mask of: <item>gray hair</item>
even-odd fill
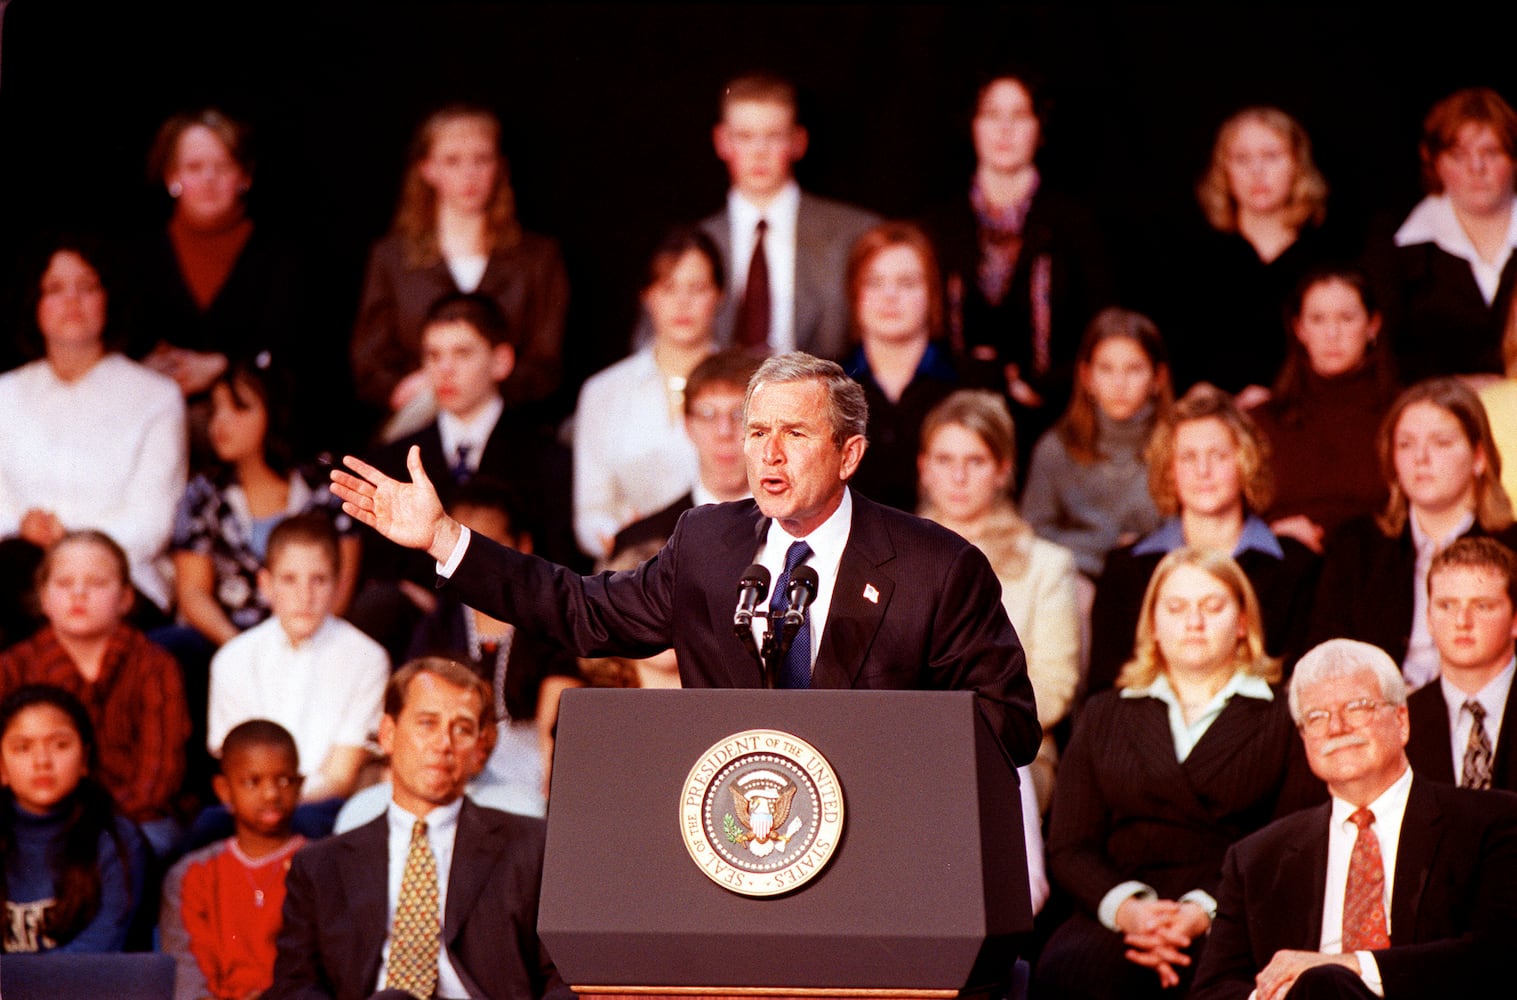
[[[1301,720],[1300,690],[1305,687],[1368,670],[1374,674],[1384,700],[1397,707],[1406,705],[1407,689],[1399,668],[1387,653],[1377,646],[1362,641],[1340,638],[1326,641],[1306,653],[1295,665],[1289,688],[1289,705],[1292,717],[1298,724]]]
[[[743,410],[745,425],[753,396],[757,390],[765,385],[814,381],[820,382],[827,396],[828,416],[835,442],[840,448],[850,437],[867,435],[868,405],[862,386],[849,377],[840,365],[803,352],[791,352],[767,358],[749,381],[744,399]]]

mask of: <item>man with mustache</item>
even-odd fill
[[[1331,803],[1281,819],[1229,849],[1218,895],[1218,910],[1191,995],[1194,1000],[1259,1000],[1480,995],[1508,976],[1510,942],[1517,938],[1517,796],[1461,789],[1413,777],[1405,751],[1409,733],[1405,684],[1394,661],[1370,644],[1337,638],[1318,646],[1298,662],[1290,685],[1290,702],[1312,771],[1329,786]]]

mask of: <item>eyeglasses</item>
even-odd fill
[[[1352,729],[1360,728],[1371,720],[1378,709],[1390,706],[1389,702],[1363,698],[1347,702],[1336,709],[1318,708],[1303,713],[1297,727],[1309,736],[1320,737],[1327,735],[1331,728],[1331,721],[1335,711],[1339,714],[1347,726]]]

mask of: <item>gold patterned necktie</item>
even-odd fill
[[[1492,748],[1484,724],[1486,713],[1482,704],[1474,699],[1469,699],[1461,706],[1472,716],[1472,724],[1463,761],[1460,787],[1484,790],[1490,788],[1492,783]]]
[[[418,819],[414,825],[402,879],[390,940],[390,949],[385,987],[402,990],[421,1000],[430,1000],[436,992],[440,943],[439,894],[436,861],[427,838],[427,823]]]

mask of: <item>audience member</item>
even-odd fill
[[[49,548],[38,571],[38,595],[47,626],[31,638],[0,654],[0,695],[34,682],[55,685],[85,705],[99,739],[89,736],[99,758],[90,771],[109,792],[124,815],[140,824],[157,856],[166,856],[181,829],[174,815],[185,770],[185,742],[191,730],[179,668],[171,656],[126,622],[134,600],[125,552],[111,539],[98,531],[86,530],[68,532]]]
[[[163,951],[176,960],[176,1000],[241,1000],[258,995],[271,985],[286,879],[294,854],[306,841],[290,829],[302,785],[297,747],[290,733],[278,724],[257,718],[234,726],[223,743],[222,770],[214,779],[216,793],[235,823],[235,836],[184,856],[166,875],[162,890],[159,925]]]
[[[947,346],[934,341],[942,329],[941,285],[932,248],[923,232],[911,224],[886,222],[866,232],[854,246],[848,262],[847,283],[852,309],[852,325],[858,344],[844,368],[864,389],[869,416],[866,434],[870,445],[851,485],[879,503],[909,511],[917,507],[916,459],[922,422],[929,411],[957,387],[958,378]]]
[[[272,617],[225,644],[212,660],[207,744],[212,755],[222,756],[222,743],[234,725],[258,717],[279,723],[292,733],[307,771],[301,801],[315,804],[298,828],[320,836],[323,815],[328,830],[341,800],[355,790],[361,768],[368,758],[366,744],[377,727],[389,662],[383,648],[350,624],[332,615],[338,568],[338,539],[329,519],[319,513],[284,519],[269,536],[267,565],[258,579],[272,609]]]
[[[1517,496],[1517,296],[1515,296],[1507,312],[1502,341],[1502,356],[1505,367],[1505,377],[1483,386],[1479,389],[1479,398],[1487,413],[1495,445],[1504,459],[1501,482],[1509,497]]]
[[[1267,509],[1272,497],[1272,479],[1267,445],[1249,418],[1221,391],[1204,383],[1192,388],[1156,429],[1149,451],[1150,489],[1157,507],[1167,518],[1160,527],[1133,544],[1111,552],[1099,581],[1092,611],[1092,645],[1087,688],[1092,693],[1109,688],[1131,652],[1122,636],[1132,633],[1139,621],[1138,610],[1152,571],[1164,554],[1186,545],[1232,555],[1247,576],[1260,603],[1266,652],[1289,665],[1303,647],[1318,566],[1314,553],[1295,539],[1276,536],[1255,512]]]
[[[1044,737],[1035,762],[1023,769],[1036,787],[1036,808],[1045,810],[1052,795],[1057,754],[1053,730],[1068,714],[1080,679],[1080,637],[1073,556],[1069,551],[1035,536],[1010,499],[1014,474],[1015,437],[1011,416],[1001,395],[985,390],[959,390],[931,410],[922,425],[919,467],[922,501],[919,513],[964,537],[984,552],[1001,586],[1001,600],[1023,644]]]
[[[1270,445],[1276,485],[1275,497],[1264,516],[1277,534],[1292,536],[1320,554],[1325,536],[1351,517],[1372,512],[1385,504],[1386,488],[1375,458],[1374,440],[1382,418],[1397,393],[1389,351],[1376,343],[1382,322],[1365,275],[1356,270],[1329,266],[1311,270],[1298,287],[1290,307],[1291,347],[1270,399],[1249,412]]]
[[[698,229],[677,229],[664,238],[652,254],[641,300],[652,325],[653,337],[646,346],[588,379],[581,390],[574,420],[574,524],[581,551],[597,560],[609,554],[616,533],[632,521],[661,509],[676,498],[695,479],[697,464],[693,446],[680,427],[686,381],[697,364],[715,349],[714,322],[723,292],[723,266],[714,241]]]
[[[1377,438],[1377,454],[1390,497],[1382,513],[1346,521],[1328,540],[1310,628],[1311,644],[1340,636],[1374,643],[1400,663],[1409,687],[1417,689],[1437,677],[1439,657],[1427,619],[1427,575],[1435,554],[1463,536],[1493,536],[1510,548],[1517,545],[1511,502],[1500,484],[1501,464],[1486,416],[1474,392],[1456,378],[1425,380],[1401,393],[1389,409]]]
[[[170,604],[171,587],[155,564],[170,538],[174,509],[184,488],[187,468],[185,410],[178,390],[171,381],[116,353],[115,333],[107,325],[107,274],[99,247],[91,241],[63,238],[51,243],[33,284],[36,328],[46,356],[0,376],[0,415],[7,431],[0,438],[0,537],[17,535],[39,553],[72,529],[93,528],[109,532],[129,554],[132,583],[149,601],[139,607],[137,619],[143,625],[160,624]],[[20,592],[19,580],[5,581]]]
[[[1517,287],[1517,266],[1511,265],[1513,247],[1517,245],[1517,168],[1517,112],[1495,91],[1479,86],[1458,91],[1435,104],[1425,119],[1419,148],[1425,196],[1391,237],[1372,244],[1368,264],[1376,278],[1400,372],[1409,384],[1433,376],[1502,372],[1500,348],[1503,327]]]
[[[283,517],[326,510],[340,533],[340,560],[334,608],[340,614],[352,598],[358,570],[360,544],[351,521],[312,471],[295,467],[287,430],[288,396],[277,372],[238,360],[211,387],[210,441],[220,466],[216,472],[193,477],[177,510],[172,544],[179,615],[215,648],[268,618],[271,609],[257,585],[257,574],[264,564],[269,534]]]
[[[715,323],[719,342],[780,353],[799,350],[836,361],[846,352],[849,307],[843,283],[848,254],[859,236],[880,220],[871,213],[800,191],[792,170],[806,152],[809,134],[798,121],[797,92],[792,82],[766,74],[750,74],[729,81],[721,96],[721,120],[712,131],[716,153],[726,166],[731,183],[725,209],[701,222],[728,267],[725,287],[731,291]]]
[[[1225,862],[1212,929],[1190,996],[1198,1000],[1434,997],[1487,994],[1504,975],[1517,919],[1517,805],[1511,797],[1452,788],[1412,775],[1405,751],[1409,729],[1405,686],[1393,661],[1374,645],[1337,639],[1302,656],[1292,680],[1289,700],[1312,771],[1328,785],[1332,802],[1282,819],[1232,847]]]
[[[82,703],[61,688],[33,684],[10,691],[0,702],[0,857],[4,861],[0,895],[4,905],[3,952],[107,952],[124,950],[134,913],[144,896],[148,855],[140,834],[130,821],[116,814],[111,795],[93,775],[97,758],[93,727]]]
[[[422,334],[422,367],[438,405],[436,420],[385,447],[374,457],[379,466],[400,475],[412,447],[447,500],[478,476],[509,485],[519,499],[521,525],[530,526],[537,549],[553,559],[570,560],[576,557],[569,507],[570,457],[565,448],[499,394],[514,365],[514,333],[496,304],[484,295],[459,293],[446,296],[432,304]],[[347,617],[384,646],[396,663],[403,660],[413,631],[423,615],[436,605],[432,584],[435,574],[431,561],[370,534],[366,547],[365,582]]]
[[[1131,543],[1158,527],[1162,521],[1149,490],[1149,474],[1145,452],[1155,426],[1166,421],[1173,402],[1166,351],[1158,330],[1145,316],[1113,306],[1098,313],[1087,328],[1077,356],[1075,388],[1069,407],[1055,428],[1044,434],[1035,448],[1022,501],[1022,513],[1040,536],[1073,551],[1081,574],[1092,580],[1100,576],[1108,551]]]
[[[1173,303],[1163,316],[1175,367],[1175,383],[1183,390],[1203,380],[1239,396],[1240,407],[1249,408],[1266,398],[1288,352],[1281,321],[1301,276],[1331,254],[1323,229],[1328,187],[1314,162],[1310,139],[1301,124],[1287,113],[1272,107],[1251,107],[1233,114],[1219,127],[1208,168],[1195,190],[1207,226],[1179,262],[1165,258],[1160,295]]]
[[[390,759],[395,794],[385,816],[343,835],[311,845],[296,855],[288,879],[273,987],[264,995],[271,1000],[312,996],[365,997],[383,988],[388,995],[572,999],[536,934],[544,838],[542,821],[478,807],[462,795],[465,781],[494,722],[490,685],[460,663],[429,657],[406,665],[393,676],[386,690],[378,740]],[[434,901],[423,908],[404,903],[419,897]]]
[[[1018,460],[1025,460],[1033,443],[1063,409],[1070,395],[1079,330],[1114,297],[1101,237],[1085,205],[1045,183],[1035,160],[1047,123],[1047,100],[1033,74],[1021,70],[989,74],[977,88],[970,131],[976,164],[967,194],[927,216],[926,227],[938,251],[946,296],[946,334],[965,363],[964,378],[1005,393],[1011,401],[1019,434]]]
[[[1042,952],[1034,977],[1037,995],[1058,998],[1157,997],[1188,983],[1218,908],[1215,898],[1225,852],[1231,843],[1321,796],[1321,786],[1309,778],[1284,700],[1272,686],[1280,677],[1279,663],[1265,653],[1259,603],[1240,566],[1220,551],[1180,547],[1166,555],[1156,568],[1143,598],[1135,645],[1114,690],[1094,695],[1079,716],[1056,784],[1048,842],[1050,872],[1055,884],[1073,895],[1077,911],[1055,931]]]
[[[401,199],[390,234],[375,244],[370,257],[352,343],[353,374],[360,399],[397,418],[385,435],[391,440],[424,425],[436,412],[421,359],[421,342],[428,310],[441,297],[458,292],[477,293],[494,301],[514,334],[516,349],[511,375],[501,390],[507,404],[515,407],[544,398],[558,386],[569,285],[557,241],[521,229],[506,162],[500,153],[501,123],[491,111],[471,105],[450,105],[431,114],[417,130],[410,152]]]
[[[185,398],[203,397],[231,363],[300,365],[314,348],[295,331],[303,314],[300,290],[302,268],[293,247],[247,216],[245,201],[253,179],[254,158],[249,127],[217,109],[208,108],[170,117],[159,130],[149,157],[149,177],[163,185],[174,205],[168,224],[141,241],[133,258],[137,342],[134,352],[147,366],[175,380]]]
[[[612,546],[611,561],[628,549],[651,541],[660,545],[672,535],[680,515],[698,505],[739,500],[751,497],[744,460],[743,400],[748,382],[763,360],[751,351],[730,347],[706,358],[692,370],[683,394],[683,427],[696,452],[698,475],[688,491],[665,508],[631,523],[617,533]]]
[[[445,593],[413,634],[408,659],[436,655],[467,663],[491,683],[499,732],[485,771],[473,781],[474,786],[507,786],[514,792],[513,811],[540,816],[545,812],[559,697],[564,689],[583,685],[574,657],[563,647],[464,605],[453,595]],[[473,532],[520,551],[532,552],[532,538],[513,511],[513,500],[497,485],[476,479],[457,493],[449,513]]]
[[[1510,698],[1517,645],[1517,555],[1491,538],[1462,538],[1435,556],[1428,572],[1428,626],[1439,654],[1439,682],[1427,684],[1408,698],[1410,736],[1406,751],[1414,771],[1424,779],[1474,788],[1494,788],[1517,791],[1517,769],[1511,764],[1514,727],[1504,725],[1509,718],[1517,718],[1517,702]]]

